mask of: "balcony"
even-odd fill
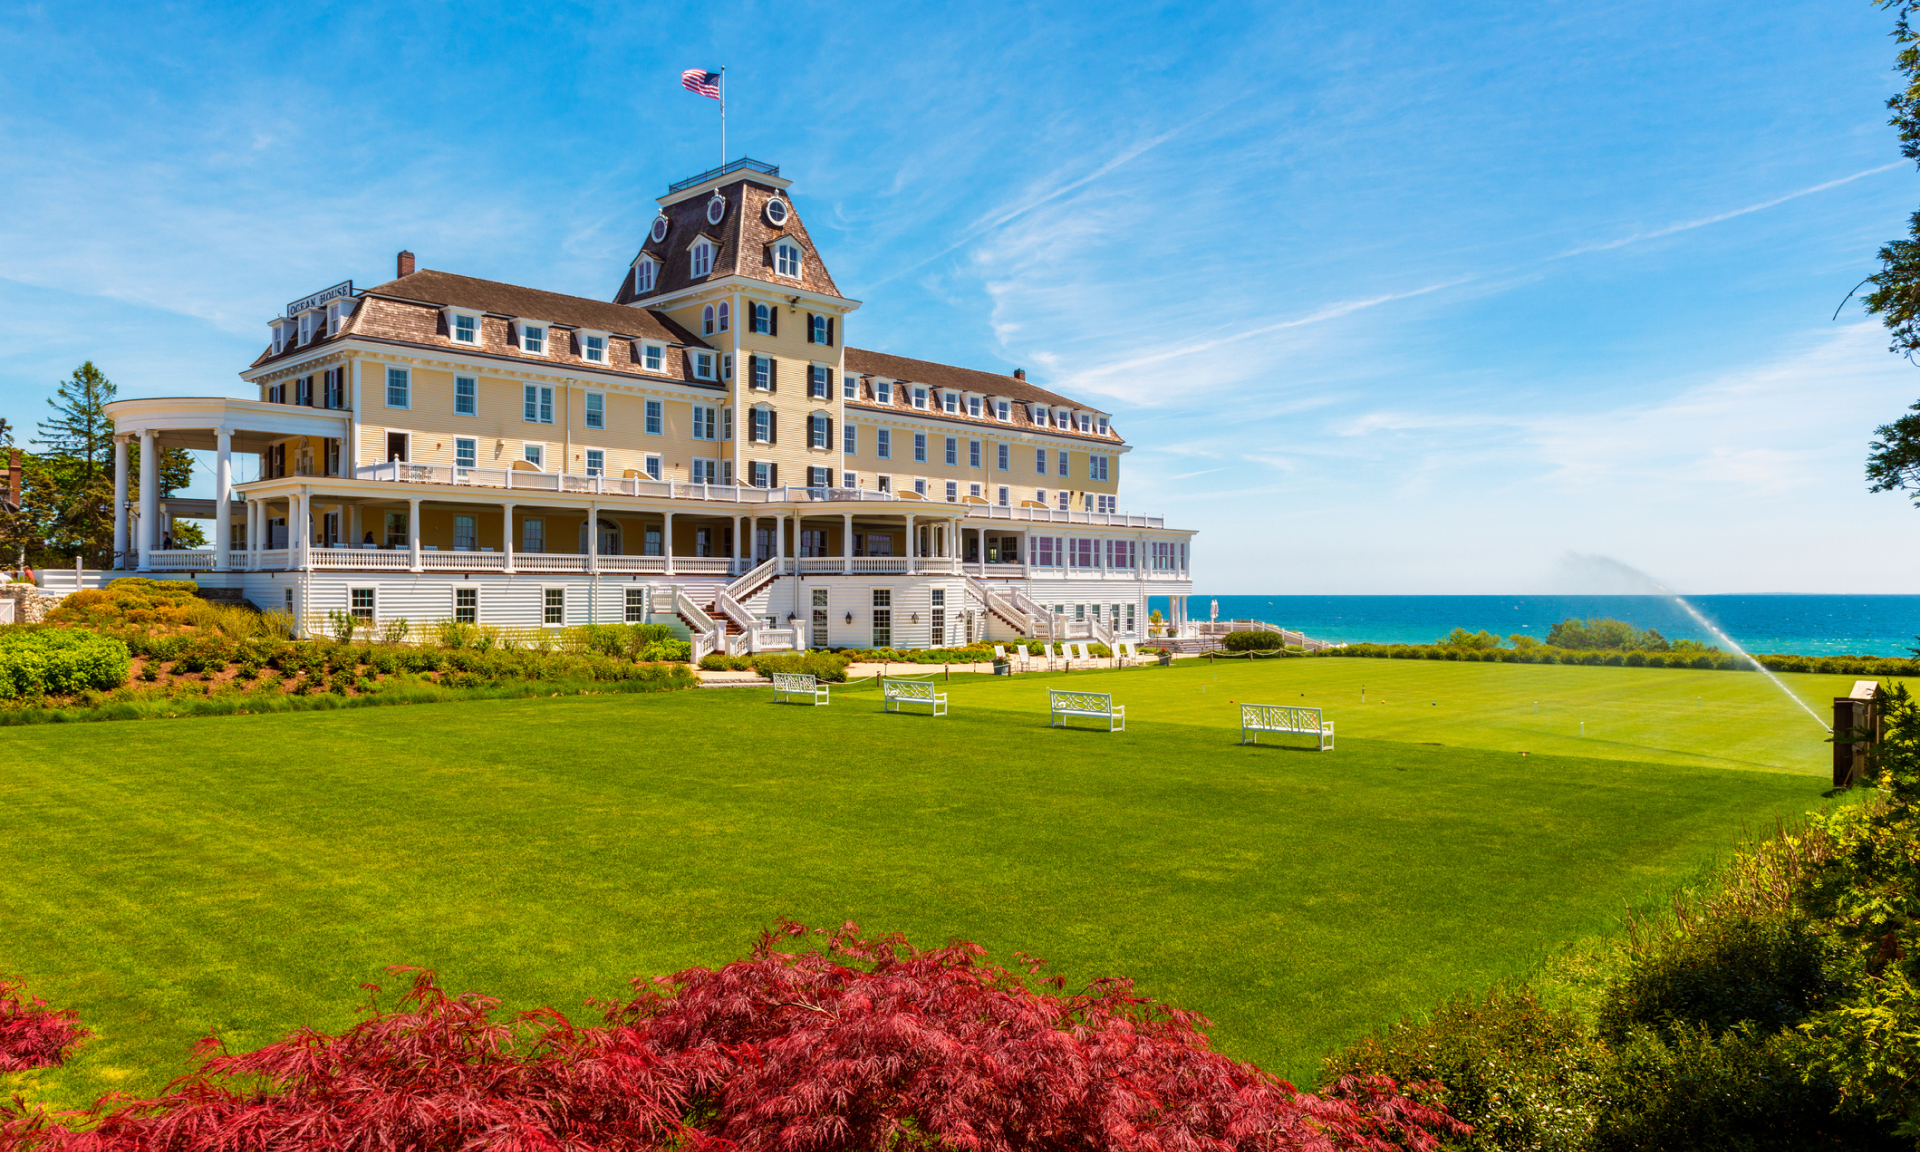
[[[639,477],[591,476],[517,469],[465,468],[456,466],[388,462],[355,468],[355,480],[531,492],[748,505],[889,504],[898,515],[925,515],[929,520],[959,514],[968,519],[1032,524],[1161,529],[1167,527],[1163,516],[938,501],[914,495],[857,488],[786,486],[773,488],[695,483]]]

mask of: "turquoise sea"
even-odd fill
[[[1333,642],[1431,643],[1456,626],[1503,636],[1523,632],[1543,639],[1554,624],[1565,618],[1607,616],[1659,632],[1671,639],[1688,638],[1711,643],[1715,640],[1668,599],[1647,596],[1210,596],[1195,594],[1188,603],[1194,619],[1207,619],[1211,601],[1218,601],[1220,619],[1260,619]],[[1693,595],[1687,600],[1743,647],[1752,652],[1816,655],[1907,655],[1909,647],[1920,646],[1920,595]],[[1166,598],[1155,597],[1149,608],[1167,612]]]

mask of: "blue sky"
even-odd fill
[[[1110,409],[1135,449],[1124,464],[1123,506],[1200,529],[1198,587],[1214,594],[1613,591],[1604,555],[1691,592],[1909,591],[1920,564],[1920,509],[1865,491],[1860,466],[1871,431],[1920,397],[1920,369],[1888,354],[1878,324],[1839,303],[1920,200],[1881,106],[1894,87],[1887,16],[1867,3],[1786,3],[1745,10],[1670,0],[1660,3],[1387,7],[1345,4],[952,6],[634,5],[0,6],[0,415],[30,425],[56,381],[90,357],[130,395],[231,393],[283,303],[342,279],[386,280],[402,246],[430,267],[598,297],[611,295],[666,184],[718,159],[716,105],[678,89],[681,68],[728,65],[730,151],[778,162],[842,289],[866,302],[848,328],[856,345],[977,367],[1011,369]]]

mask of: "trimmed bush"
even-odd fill
[[[1279,633],[1263,631],[1236,631],[1226,634],[1222,639],[1223,647],[1230,651],[1261,651],[1276,650],[1284,647],[1282,638]]]
[[[1779,916],[1759,918],[1745,917],[1692,920],[1687,931],[1668,933],[1633,953],[1627,973],[1611,985],[1597,1022],[1602,1036],[1620,1042],[1637,1026],[1666,1035],[1683,1026],[1702,1027],[1716,1035],[1745,1023],[1768,1033],[1792,1027],[1825,1004],[1837,989],[1826,970],[1825,947],[1804,918]]]
[[[813,674],[819,681],[841,683],[847,680],[846,669],[848,662],[844,657],[824,652],[805,652],[801,653],[764,653],[750,657],[750,664],[760,675],[770,677],[774,674]]]
[[[62,628],[0,633],[0,698],[46,695],[69,695],[86,690],[109,691],[125,685],[130,671],[131,655],[124,641],[81,628]]]

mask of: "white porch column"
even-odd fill
[[[785,516],[783,512],[773,516],[776,540],[775,557],[777,561],[775,569],[776,573],[784,574],[786,570],[785,532]]]
[[[514,504],[506,502],[503,506],[503,539],[504,571],[510,575],[516,572],[514,557]]]
[[[745,562],[735,566],[742,575],[754,567],[752,545],[753,518],[749,516],[737,517],[735,549],[736,560]]]
[[[137,528],[138,542],[138,567],[142,572],[150,569],[150,554],[157,544],[158,499],[157,492],[158,467],[157,463],[156,434],[153,429],[142,429],[140,433],[140,486],[139,490],[140,512]]]
[[[260,500],[249,498],[246,502],[247,528],[246,535],[249,555],[246,570],[259,570],[260,551],[264,546],[261,535],[263,518],[261,514]]]
[[[420,510],[421,500],[417,498],[409,498],[410,571],[422,572],[422,554],[420,534]]]
[[[231,558],[231,431],[221,427],[216,433],[215,520],[215,565],[217,570],[224,571],[229,570]]]
[[[113,568],[126,568],[129,543],[128,479],[129,463],[128,442],[122,437],[116,436],[114,440],[114,503]]]
[[[675,573],[674,563],[673,538],[672,528],[673,514],[670,510],[663,514],[663,551],[665,572],[670,575]]]
[[[843,574],[852,575],[853,541],[853,514],[844,512],[843,517],[844,526],[842,542]]]
[[[588,549],[588,570],[590,574],[598,572],[598,504],[590,503],[588,509],[587,539]]]
[[[911,574],[917,570],[915,539],[916,519],[914,515],[908,513],[905,517],[905,554],[909,561],[907,572]]]

